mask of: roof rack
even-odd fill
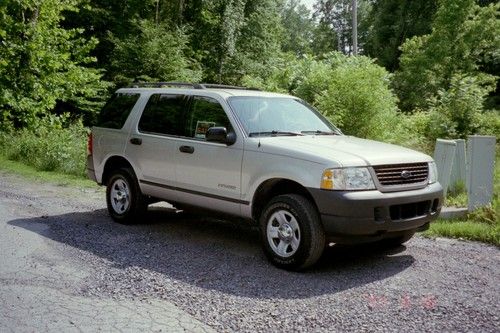
[[[202,89],[201,85],[199,84],[194,83],[178,82],[133,82],[130,86],[134,88],[149,87],[153,87],[160,88],[168,86],[175,87],[182,87],[198,89]]]
[[[160,88],[165,87],[178,87],[198,89],[231,89],[252,90],[260,90],[256,88],[251,88],[239,86],[228,85],[205,83],[198,83],[176,82],[135,82],[131,84],[131,88],[138,88],[145,87],[143,88],[152,87]]]
[[[202,83],[198,85],[200,85],[202,89],[231,89],[250,90],[260,90],[256,88],[230,85],[216,84],[206,83]]]

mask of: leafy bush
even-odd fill
[[[362,56],[350,57],[337,52],[332,52],[320,60],[314,57],[306,56],[300,59],[284,59],[283,66],[275,69],[272,74],[264,79],[245,77],[244,83],[267,90],[291,93],[305,100],[316,107],[345,133],[351,135],[408,145],[418,140],[404,131],[403,125],[404,119],[397,111],[397,99],[389,87],[390,75],[384,68],[376,65],[372,59]]]
[[[416,109],[413,113],[400,118],[404,132],[408,134],[407,145],[431,153],[436,139],[441,138],[453,139],[462,138],[466,139],[469,134],[490,135],[497,136],[500,131],[500,115],[498,110],[489,110],[483,111],[484,100],[495,87],[494,82],[487,77],[475,76],[466,76],[458,74],[452,77],[450,88],[446,90],[439,90],[437,96],[428,102],[430,106],[427,110]]]
[[[87,129],[83,126],[81,120],[74,123],[68,123],[68,115],[64,115],[59,117],[51,115],[43,118],[31,129],[24,128],[15,132],[0,132],[0,144],[4,147],[3,152],[8,159],[19,161],[32,166],[41,171],[59,171],[64,173],[83,176],[85,172],[86,145]]]
[[[347,134],[367,138],[377,139],[387,141],[397,141],[398,125],[399,124],[396,104],[397,100],[389,87],[389,73],[381,67],[373,63],[371,59],[365,57],[349,58],[333,67],[330,73],[327,89],[320,93],[316,100],[317,107],[329,118]]]
[[[478,133],[480,129],[480,115],[482,111],[484,99],[495,87],[494,81],[488,80],[483,80],[479,77],[464,76],[457,74],[452,77],[449,89],[445,90],[439,90],[437,97],[431,100],[429,111],[430,115],[429,134],[432,138],[465,138],[469,135]]]

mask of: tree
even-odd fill
[[[432,30],[430,34],[409,39],[401,47],[400,69],[396,73],[395,87],[401,101],[400,107],[405,111],[411,111],[417,108],[426,108],[432,98],[436,96],[439,90],[448,90],[453,76],[459,74],[470,77],[475,76],[477,84],[487,83],[491,82],[491,76],[481,72],[481,64],[486,62],[493,63],[500,63],[500,22],[498,18],[500,10],[500,4],[491,4],[486,7],[481,7],[475,4],[474,0],[441,0],[432,25]]]
[[[319,20],[319,25],[323,25],[323,32],[325,27],[329,27],[334,30],[337,38],[337,50],[345,54],[352,54],[353,50],[352,41],[352,0],[318,0],[314,6],[315,12],[313,16]],[[361,51],[363,48],[367,25],[365,24],[371,4],[368,0],[358,0],[358,47]]]
[[[315,27],[313,31],[312,52],[314,55],[319,56],[329,53],[333,51],[338,50],[338,39],[337,34],[334,29],[330,27],[327,23],[323,22],[319,22]]]
[[[311,53],[311,43],[313,39],[314,29],[315,26],[308,9],[297,0],[287,0],[281,12],[281,19],[284,31],[282,45],[282,50],[286,52],[291,52],[297,55],[301,55]]]
[[[139,33],[136,35],[121,39],[111,35],[110,40],[114,42],[115,47],[111,61],[111,70],[114,82],[129,83],[138,79],[142,79],[160,81],[181,81],[196,82],[201,80],[201,69],[198,63],[189,56],[190,50],[187,44],[189,38],[185,31],[179,28],[175,29],[169,28],[164,24],[157,24],[150,21],[143,20],[136,23]]]
[[[106,96],[105,90],[107,86],[101,79],[101,70],[87,67],[96,60],[88,54],[96,45],[98,41],[94,38],[87,39],[82,37],[82,29],[63,29],[60,24],[64,11],[77,11],[78,0],[67,1],[55,0],[38,1],[32,0],[7,0],[0,5],[0,109],[2,113],[2,124],[11,123],[18,127],[33,125],[40,116],[46,114],[52,110],[58,101],[72,102],[81,112],[94,111],[91,101],[97,101]]]
[[[423,0],[419,1],[405,0],[379,0],[374,2],[368,16],[369,26],[365,47],[365,53],[371,57],[376,58],[378,63],[392,72],[398,68],[399,58],[401,52],[399,48],[405,40],[414,36],[418,36],[430,33],[432,20],[437,8],[437,0]]]

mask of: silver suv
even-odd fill
[[[150,202],[166,201],[180,209],[201,208],[259,223],[265,254],[275,266],[297,271],[315,264],[328,242],[353,243],[380,241],[392,245],[399,245],[410,239],[416,231],[428,229],[429,222],[438,216],[442,202],[442,188],[437,181],[436,167],[431,157],[406,148],[344,135],[311,106],[296,97],[230,86],[166,82],[119,89],[105,106],[89,138],[88,175],[98,183],[107,186],[106,197],[109,213],[116,222],[129,224],[141,221]]]

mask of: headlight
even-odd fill
[[[376,189],[370,173],[368,169],[360,167],[361,168],[342,168],[328,169],[323,172],[320,189],[337,190],[363,190]]]
[[[436,166],[435,162],[429,162],[428,168],[429,166],[428,183],[431,184],[437,182],[438,178],[437,166]]]

